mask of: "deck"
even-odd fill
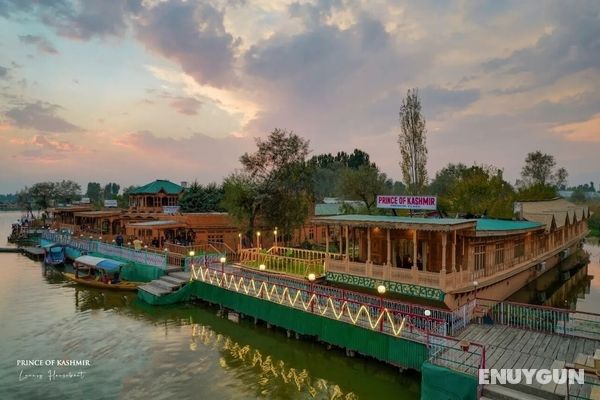
[[[470,324],[461,334],[458,338],[473,342],[481,343],[486,346],[486,369],[543,369],[564,368],[565,363],[578,364],[588,364],[596,349],[600,349],[600,340],[567,336],[533,331],[497,324],[489,325]],[[583,398],[597,398],[592,395],[592,385],[573,385],[569,390],[569,395]],[[534,382],[533,387],[564,397],[566,393],[566,385],[540,385]]]

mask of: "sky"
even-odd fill
[[[265,137],[275,128],[289,129],[310,140],[312,154],[362,149],[392,178],[400,181],[398,108],[408,89],[418,87],[427,124],[428,168],[430,178],[447,163],[491,164],[504,169],[506,179],[515,182],[528,152],[539,150],[554,155],[558,166],[568,168],[570,185],[600,180],[600,1],[561,1],[321,0],[296,2],[279,0],[43,0],[0,0],[0,193],[9,193],[39,181],[73,179],[84,186],[90,181],[141,185],[158,178],[179,181],[217,182],[239,167],[239,156],[255,148],[255,137]]]

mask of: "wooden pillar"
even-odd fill
[[[447,272],[446,269],[446,261],[447,261],[446,257],[447,233],[448,232],[443,232],[442,239],[442,257],[441,272],[445,274]]]
[[[371,261],[371,228],[369,227],[367,227],[367,263],[370,263]]]
[[[412,269],[416,270],[417,268],[417,255],[418,251],[417,240],[417,231],[415,228],[413,236],[413,262]]]
[[[329,227],[327,224],[325,227],[325,233],[326,249],[326,253],[328,256],[329,252]]]
[[[386,263],[388,266],[391,265],[391,230],[389,227],[387,230],[387,259]]]
[[[452,266],[452,272],[456,272],[456,249],[457,233],[455,229],[453,232],[453,236],[452,255],[452,262],[451,260]]]
[[[342,227],[340,224],[339,229],[339,255],[342,256],[343,252],[343,234]]]
[[[349,260],[349,227],[347,224],[345,227],[345,235],[346,253],[345,251],[346,260],[350,261]]]

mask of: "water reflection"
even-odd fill
[[[588,238],[587,242],[579,253],[570,257],[558,266],[548,271],[511,296],[509,300],[518,302],[542,305],[554,307],[584,311],[597,311],[599,302],[597,302],[600,291],[593,286],[600,284],[594,280],[594,275],[600,274],[600,249],[597,238]],[[595,309],[589,310],[590,306]]]

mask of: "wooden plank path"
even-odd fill
[[[581,362],[582,355],[593,356],[596,349],[600,349],[600,340],[585,338],[565,336],[550,333],[530,331],[503,325],[487,325],[471,324],[459,335],[459,339],[482,344],[486,347],[486,369],[544,369],[563,368],[566,363],[574,364],[576,360]],[[580,396],[580,398],[593,398],[591,392],[600,388],[588,384],[583,385],[571,385],[569,389],[571,396]],[[534,382],[533,387],[551,393],[556,396],[566,396],[566,385],[540,385]],[[590,380],[586,375],[586,382]],[[594,382],[598,382],[597,378]]]

